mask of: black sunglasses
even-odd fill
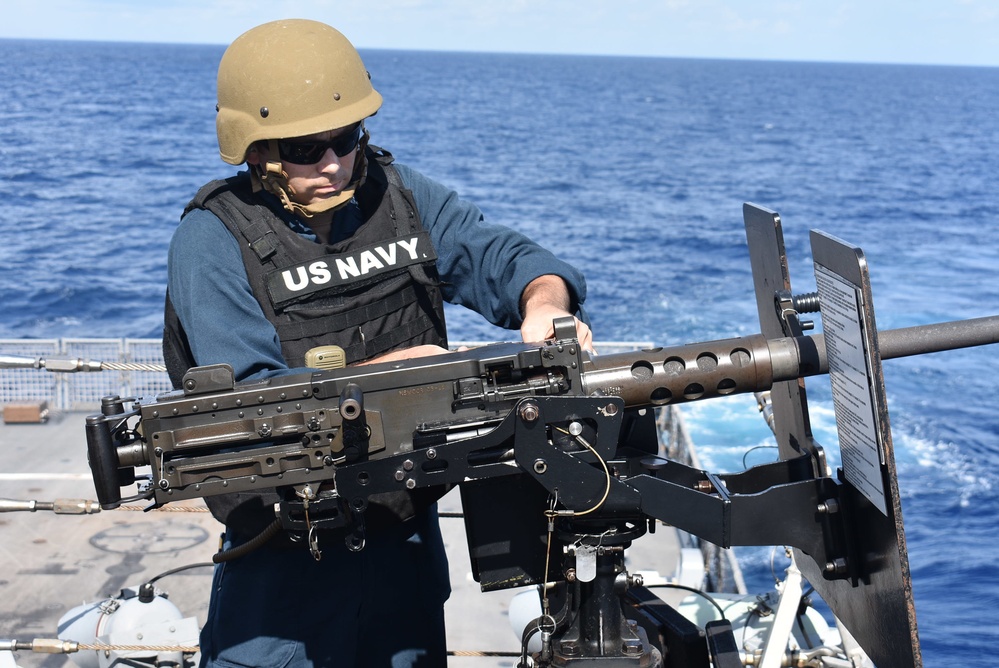
[[[323,157],[328,149],[332,149],[336,156],[345,157],[356,149],[363,133],[363,127],[359,124],[353,128],[329,140],[323,141],[308,141],[278,140],[278,148],[281,159],[292,164],[303,165],[310,165],[318,163]]]

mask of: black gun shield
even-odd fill
[[[845,523],[853,542],[858,578],[826,580],[822,566],[796,548],[795,555],[800,570],[837,616],[843,622],[879,668],[920,668],[922,663],[893,452],[867,266],[860,250],[821,234],[812,233],[814,261],[836,272],[861,290],[864,313],[859,314],[867,324],[865,333],[870,376],[878,412],[877,428],[882,442],[881,470],[887,514],[881,512],[842,474],[841,505]],[[797,314],[782,312],[779,291],[790,294],[790,282],[779,214],[748,203],[743,207],[762,332],[769,338],[801,335]],[[816,465],[821,463],[810,429],[803,380],[776,383],[771,393],[775,433],[782,459],[786,459],[807,451],[814,455]]]

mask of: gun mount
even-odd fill
[[[623,550],[659,520],[723,547],[738,545],[785,545],[797,548],[807,576],[880,666],[921,664],[890,444],[878,440],[881,456],[874,468],[888,480],[879,506],[892,530],[885,528],[848,475],[828,476],[821,448],[811,440],[801,379],[842,367],[841,340],[803,334],[789,286],[777,215],[754,206],[745,212],[764,333],[752,336],[611,355],[591,355],[579,347],[571,320],[555,322],[555,339],[539,344],[499,344],[440,356],[236,383],[228,366],[194,368],[184,377],[182,390],[147,399],[105,398],[101,414],[86,419],[89,455],[100,506],[109,510],[122,502],[121,487],[135,482],[138,467],[151,470],[139,496],[159,504],[238,491],[276,489],[283,493],[278,515],[285,530],[313,542],[316,530],[338,530],[352,548],[363,547],[363,517],[371,496],[448,485],[460,485],[475,576],[484,590],[556,582],[552,605],[532,630],[546,637],[540,664],[598,657],[610,664],[658,665],[671,650],[655,640],[663,632],[646,613],[649,594],[626,576]],[[774,389],[775,428],[782,459],[735,474],[716,474],[667,459],[659,455],[653,420],[655,407]],[[872,396],[886,419],[886,409],[877,400],[881,359],[998,342],[999,317],[877,333],[872,316],[859,324],[869,340],[862,348],[873,361]],[[716,628],[684,650],[717,662],[725,630]],[[843,247],[812,237],[818,253],[840,263]],[[857,289],[861,312],[870,311],[869,285],[863,265]],[[867,634],[859,626],[882,616],[889,620]],[[890,537],[872,547],[869,526]],[[545,554],[549,551],[562,559],[549,570]],[[508,547],[497,554],[496,536]]]

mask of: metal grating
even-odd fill
[[[172,385],[167,374],[163,372],[137,371],[130,371],[127,376],[127,395],[136,397],[153,396],[173,390]],[[162,341],[158,339],[124,339],[124,356],[123,361],[138,364],[163,365],[162,351]]]
[[[65,410],[98,411],[102,397],[114,394],[121,396],[146,396],[172,390],[167,373],[144,371],[116,371],[56,373],[41,369],[0,369],[0,404],[34,401],[47,401],[50,409]],[[44,359],[67,358],[104,362],[163,364],[160,339],[113,339],[81,338],[77,339],[0,339],[0,354]]]
[[[58,407],[70,410],[94,410],[99,409],[101,397],[112,395],[127,396],[127,373],[116,371],[103,371],[99,372],[83,372],[58,374],[63,379],[63,394]],[[94,361],[123,361],[123,347],[120,339],[87,339],[62,339],[62,356]]]
[[[47,401],[50,408],[58,408],[58,376],[43,369],[0,369],[0,404],[23,402]],[[60,343],[59,339],[0,339],[0,354],[34,357],[50,357],[59,355]]]

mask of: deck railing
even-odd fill
[[[44,369],[0,369],[0,404],[46,401],[50,410],[98,411],[102,397],[116,394],[123,397],[146,396],[158,394],[173,389],[166,372],[136,371],[110,371],[67,373],[51,372]],[[0,339],[0,354],[49,359],[56,358],[78,358],[86,360],[156,365],[163,365],[161,339],[62,338],[58,339]]]

